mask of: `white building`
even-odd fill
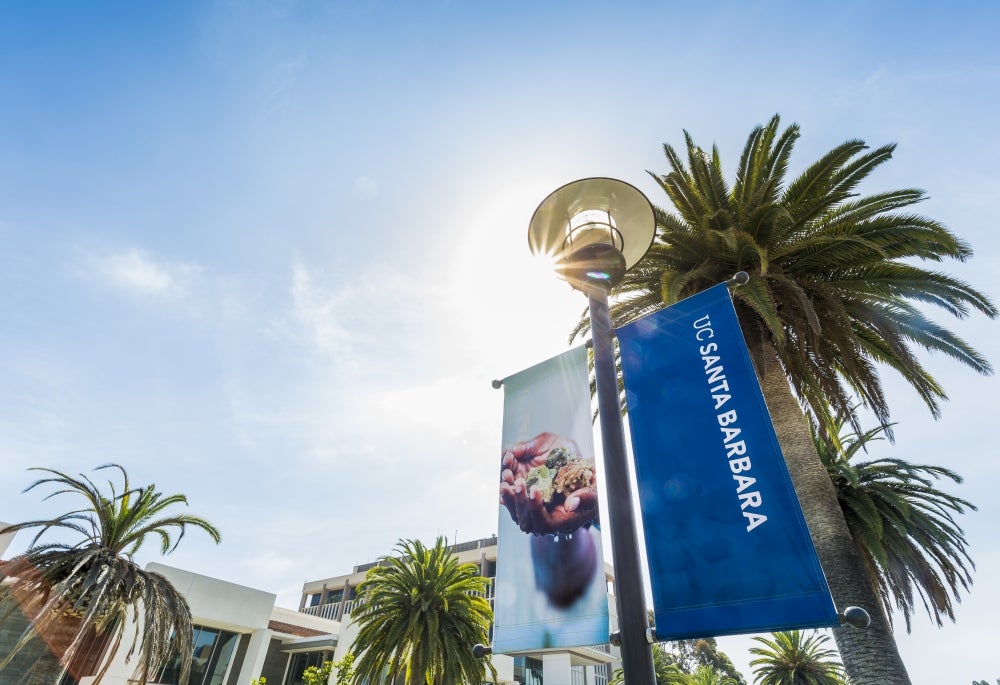
[[[288,674],[302,654],[332,655],[340,632],[340,623],[275,606],[276,595],[160,564],[152,563],[145,568],[165,576],[184,596],[190,605],[194,626],[194,649],[190,685],[250,685],[254,679],[264,676],[269,684],[278,685],[288,679]],[[97,654],[87,662],[92,673],[65,674],[59,685],[89,685],[107,657],[112,660],[102,683],[108,685],[129,685],[137,662],[126,663],[126,654],[133,634],[129,623],[120,650],[101,659]],[[15,619],[4,624],[4,631],[0,631],[0,651],[8,650],[28,622],[19,615]],[[27,682],[53,682],[53,676],[62,670],[50,654],[41,657],[42,670],[36,679]],[[175,658],[151,682],[177,685],[179,663]],[[22,671],[7,669],[0,672],[0,685],[13,685],[21,682]]]
[[[618,650],[608,645],[520,653],[516,655],[493,655],[492,659],[500,681],[506,685],[606,685],[611,671],[618,666]],[[355,566],[351,573],[304,583],[299,611],[305,614],[340,622],[343,627],[334,654],[335,661],[350,651],[357,629],[350,619],[350,615],[357,602],[356,588],[363,581],[368,570],[376,566],[377,562]],[[493,605],[496,572],[497,540],[496,536],[452,545],[448,548],[458,557],[460,562],[478,564],[481,575],[489,579],[487,598]],[[605,563],[605,573],[610,594],[613,590],[613,577],[610,566]],[[610,606],[614,612],[614,597],[610,597]],[[292,681],[285,681],[280,685],[297,685]]]
[[[355,590],[375,563],[354,566],[352,573],[305,583],[298,611],[275,606],[276,595],[267,592],[152,562],[145,568],[165,576],[188,601],[195,626],[193,663],[189,685],[248,685],[263,676],[269,685],[302,685],[301,675],[307,667],[341,659],[350,650],[359,629],[349,618],[356,603]],[[617,648],[602,646],[491,656],[502,685],[606,685],[610,672],[618,665]],[[476,563],[489,582],[487,597],[492,605],[496,568],[496,537],[455,544],[450,549],[463,562]],[[111,661],[103,685],[130,685],[136,662],[126,664],[124,648],[110,657]],[[153,682],[177,685],[179,676],[176,658],[158,673]],[[59,685],[91,685],[94,674],[69,674]],[[0,635],[0,651],[22,630],[8,624]],[[14,685],[23,674],[9,671],[0,672],[0,685]],[[95,655],[91,665],[95,672],[104,661]],[[610,592],[613,581],[609,566],[604,566]],[[132,635],[126,635],[122,645],[130,644]],[[59,672],[54,659],[50,665]],[[0,540],[1,547],[10,540]]]

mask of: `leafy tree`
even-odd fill
[[[359,588],[360,602],[353,615],[360,628],[354,647],[357,657],[354,665],[356,678],[371,683],[391,681],[404,674],[406,685],[454,685],[484,682],[487,665],[495,683],[497,676],[491,662],[474,657],[472,649],[475,644],[488,642],[488,631],[493,619],[491,607],[484,597],[488,580],[480,576],[475,564],[461,564],[447,548],[445,540],[439,537],[433,547],[426,547],[417,540],[401,540],[396,545],[397,556],[383,557],[381,564],[370,570]]]
[[[190,610],[185,599],[164,576],[144,570],[133,562],[133,556],[149,537],[158,538],[163,555],[175,550],[189,525],[204,531],[217,543],[222,539],[217,529],[205,519],[186,514],[165,513],[172,506],[188,503],[183,494],[165,495],[152,485],[133,487],[123,466],[109,463],[96,469],[118,469],[122,479],[120,487],[109,480],[109,493],[102,492],[85,474],[76,479],[56,470],[44,468],[30,469],[50,474],[27,487],[25,493],[43,485],[56,488],[45,499],[66,494],[82,497],[85,503],[79,508],[47,520],[30,521],[6,527],[0,533],[39,529],[26,552],[0,564],[0,604],[13,607],[0,621],[7,619],[16,606],[31,622],[11,652],[0,659],[1,671],[24,649],[42,639],[56,651],[64,667],[72,672],[94,643],[107,645],[114,652],[122,646],[126,625],[131,622],[140,628],[126,649],[139,657],[134,679],[143,684],[154,677],[173,652],[182,655],[181,682],[186,682],[191,662],[193,633]],[[79,538],[75,543],[53,542],[38,544],[42,536],[51,531],[63,531]],[[107,663],[95,676],[98,683],[107,670]]]
[[[687,677],[686,685],[739,685],[740,682],[717,671],[712,666],[698,666],[695,672]]]
[[[661,644],[652,644],[652,652],[656,685],[688,685],[688,675],[674,662]],[[619,668],[614,671],[608,685],[625,685],[623,669]]]
[[[750,653],[759,657],[750,662],[754,670],[755,682],[759,685],[844,685],[843,672],[835,650],[827,647],[828,637],[817,632],[807,637],[802,631],[792,631],[775,633],[769,638],[754,635],[753,639],[765,646],[751,648]]]
[[[869,150],[862,140],[850,140],[832,149],[794,179],[786,179],[789,159],[800,129],[794,124],[781,131],[778,115],[750,133],[731,186],[725,181],[719,150],[705,151],[686,133],[687,161],[669,145],[664,146],[670,173],[652,176],[667,194],[674,210],[656,209],[657,231],[652,248],[613,291],[612,317],[618,326],[726,280],[739,270],[749,272],[749,282],[733,291],[734,303],[789,470],[837,606],[875,607],[879,602],[840,510],[835,491],[811,439],[808,416],[815,420],[828,406],[857,425],[853,403],[858,396],[888,430],[889,412],[878,368],[892,368],[908,382],[937,417],[944,390],[916,358],[916,349],[942,352],[981,373],[992,373],[989,363],[961,338],[927,317],[921,308],[932,304],[961,319],[974,309],[994,318],[998,310],[983,293],[941,272],[922,268],[919,261],[968,260],[971,248],[935,220],[905,210],[926,198],[921,190],[905,189],[858,196],[856,186],[892,155],[894,144]],[[850,673],[856,683],[909,682],[886,620],[874,611],[872,626],[863,632],[846,626],[833,631]],[[579,334],[589,326],[584,318],[573,333]]]
[[[303,685],[328,685],[333,670],[334,664],[331,660],[325,660],[320,667],[310,666],[305,669],[302,676]]]
[[[719,675],[734,681],[738,685],[745,685],[745,679],[737,670],[728,656],[718,649],[717,642],[714,638],[698,638],[694,639],[671,641],[663,644],[667,657],[681,669],[684,673],[693,674],[701,667],[707,667]]]
[[[815,445],[832,480],[849,529],[886,616],[891,618],[893,606],[901,610],[909,632],[916,596],[920,598],[929,617],[941,627],[943,616],[954,620],[953,600],[958,601],[960,590],[969,588],[974,564],[968,553],[964,532],[954,517],[976,506],[965,500],[935,488],[935,481],[942,478],[961,484],[961,476],[943,467],[912,464],[904,460],[886,458],[861,462],[851,462],[873,442],[881,439],[886,429],[883,425],[862,433],[848,429],[845,420],[829,417],[825,433],[814,430]]]
[[[348,652],[339,660],[333,663],[333,667],[337,685],[348,685],[354,681],[354,666],[355,654]]]

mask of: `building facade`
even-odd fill
[[[268,684],[301,683],[301,675],[307,666],[333,657],[340,630],[340,623],[275,606],[276,595],[153,562],[145,567],[164,576],[184,595],[191,609],[194,627],[192,664],[189,685],[250,685],[256,678],[265,677]],[[54,685],[92,685],[102,665],[109,665],[101,685],[131,685],[137,661],[134,656],[130,663],[126,655],[134,634],[133,625],[128,624],[120,650],[101,655],[102,646],[86,661],[85,673],[68,673],[42,643],[0,674],[0,685]],[[0,653],[8,653],[28,625],[28,620],[16,611],[0,625]],[[167,685],[180,685],[179,659],[174,658],[150,681]],[[29,680],[23,680],[30,666],[32,670]]]
[[[306,667],[333,657],[341,627],[338,622],[275,606],[276,595],[266,592],[152,562],[146,568],[166,577],[188,600],[195,626],[193,660],[189,685],[248,685],[263,676],[269,685],[285,683],[301,683],[301,676]],[[123,649],[113,656],[108,673],[102,683],[109,685],[127,685],[135,665],[126,663]],[[162,669],[155,681],[166,685],[179,685],[179,659],[174,659]],[[85,677],[79,680],[79,685],[90,685],[94,679]]]
[[[269,685],[301,685],[304,669],[340,659],[350,651],[359,630],[350,614],[357,605],[357,587],[377,562],[355,566],[349,574],[304,583],[298,611],[275,606],[275,594],[157,563],[147,564],[146,569],[164,575],[188,601],[195,626],[190,685],[250,685],[262,676]],[[618,650],[608,645],[491,656],[502,685],[607,685],[610,673],[618,664]],[[136,663],[127,661],[127,647],[87,660],[89,673],[63,673],[58,660],[46,653],[28,657],[28,661],[47,660],[36,676],[49,685],[59,680],[59,685],[92,685],[95,675],[105,664],[109,666],[102,685],[131,685]],[[496,536],[452,545],[449,549],[464,563],[475,563],[488,581],[487,599],[493,604],[496,573],[497,540]],[[0,632],[0,652],[12,646],[28,622],[5,621]],[[179,685],[179,659],[173,659],[155,677],[153,682],[165,685]],[[0,672],[0,685],[24,684],[17,668]],[[609,565],[604,566],[610,594],[613,590],[613,579]],[[132,635],[127,632],[122,641],[123,646],[131,644]]]
[[[547,650],[509,655],[495,655],[491,657],[502,685],[607,685],[611,671],[618,666],[618,650],[610,645]],[[352,623],[350,616],[358,601],[357,588],[369,570],[380,563],[374,562],[354,566],[353,570],[347,574],[306,582],[303,587],[299,608],[301,613],[338,622],[341,626],[340,639],[335,650],[334,658],[339,659],[351,649],[358,628]],[[496,576],[497,538],[493,537],[458,543],[448,548],[463,563],[474,563],[480,568],[480,575],[488,579],[487,600],[493,605]],[[609,595],[613,595],[613,576],[610,565],[604,564]],[[613,597],[609,597],[612,614],[615,608]]]

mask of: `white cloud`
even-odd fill
[[[203,270],[197,264],[176,262],[170,263],[156,260],[146,251],[136,248],[131,248],[124,251],[109,254],[93,259],[94,271],[107,283],[119,289],[142,295],[150,295],[166,297],[180,297],[186,295],[189,290],[192,278]]]
[[[385,411],[384,421],[389,425],[407,425],[409,432],[417,431],[428,434],[435,440],[457,440],[479,431],[484,417],[492,416],[497,409],[495,399],[485,379],[467,376],[453,376],[438,379],[426,384],[393,387],[384,391],[379,399],[381,408]]]
[[[319,283],[317,278],[305,265],[297,264],[293,267],[292,284],[293,310],[292,315],[309,341],[322,351],[332,353],[341,348],[348,338],[348,333],[341,319],[342,306],[351,300],[353,291],[349,285],[338,291],[331,290]]]

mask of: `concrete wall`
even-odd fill
[[[17,533],[7,533],[0,536],[0,557],[1,559]],[[0,530],[12,524],[0,521]]]
[[[192,612],[193,621],[198,624],[243,633],[267,628],[276,597],[274,594],[156,563],[149,563],[145,569],[165,576],[187,600]]]

